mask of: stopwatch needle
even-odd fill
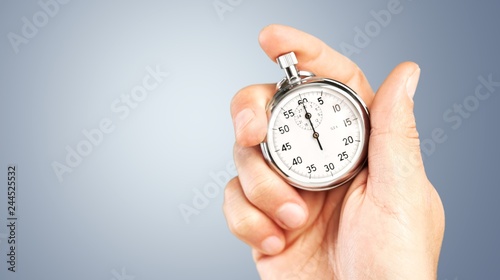
[[[315,131],[314,125],[313,124],[311,120],[311,114],[307,112],[307,111],[306,107],[304,103],[302,103],[303,107],[305,111],[306,112],[305,117],[309,122],[312,128],[313,132],[313,138],[315,138],[316,139],[321,150],[323,150],[322,146],[319,139],[319,133]]]

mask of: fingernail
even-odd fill
[[[413,72],[413,73],[408,79],[406,83],[406,90],[409,97],[413,100],[417,87],[421,70],[418,67],[418,69]]]
[[[273,255],[278,253],[282,250],[284,245],[282,241],[277,237],[276,236],[272,236],[267,238],[261,243],[262,250],[269,255]]]
[[[250,123],[255,116],[255,113],[250,108],[246,108],[237,114],[234,120],[234,124],[235,130],[236,135],[240,133],[243,129],[245,127]]]
[[[279,208],[276,214],[277,218],[286,226],[291,229],[297,228],[301,226],[305,223],[306,219],[306,214],[303,208],[297,204],[293,203],[286,203]]]

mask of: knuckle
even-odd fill
[[[232,233],[237,236],[241,237],[245,237],[254,231],[255,227],[259,224],[259,220],[257,216],[252,214],[248,214],[243,216],[229,224],[229,228]]]
[[[363,72],[359,67],[360,66],[354,65],[355,68],[352,73],[347,79],[346,84],[351,85],[357,85],[361,83],[362,81],[366,79],[366,78]]]
[[[239,90],[233,97],[230,104],[231,111],[233,115],[237,113],[236,109],[241,107],[244,104],[248,102],[248,99],[252,92],[255,92],[259,87],[259,85],[249,85]]]
[[[258,205],[262,205],[272,197],[272,191],[277,182],[275,178],[264,175],[260,175],[255,177],[250,183],[250,185],[246,194],[249,200],[253,203]]]
[[[275,84],[254,84],[245,87],[239,90],[233,97],[230,104],[231,112],[233,118],[242,108],[249,107],[260,108],[264,108],[275,92]]]
[[[226,185],[226,187],[224,191],[224,196],[227,200],[228,199],[234,196],[234,195],[240,187],[239,178],[237,177],[233,177]]]
[[[398,138],[407,139],[418,142],[419,136],[418,129],[417,131],[416,123],[415,119],[413,115],[408,116],[392,120],[388,125],[382,126],[372,126],[371,128],[370,135],[373,137],[387,137],[388,139],[396,137]],[[402,115],[401,113],[397,115]]]
[[[230,206],[230,202],[234,200],[240,190],[241,186],[240,185],[239,178],[237,177],[233,177],[227,184],[224,190],[224,197],[223,208],[224,212],[230,211],[229,210]]]
[[[236,141],[233,147],[233,155],[235,159],[236,164],[239,161],[236,159],[241,159],[246,158],[247,154],[246,147],[241,145],[240,145],[238,141]]]

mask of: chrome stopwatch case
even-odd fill
[[[268,106],[268,119],[269,123],[266,139],[261,144],[262,151],[269,164],[292,185],[299,188],[309,190],[325,190],[338,187],[354,177],[362,168],[366,162],[370,127],[368,109],[358,94],[342,83],[331,79],[316,77],[311,72],[298,71],[295,65],[298,63],[295,54],[291,52],[278,57],[277,62],[287,75],[277,86],[277,91]]]

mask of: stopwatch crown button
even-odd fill
[[[298,62],[298,61],[294,53],[295,52],[291,52],[280,56],[277,58],[277,62],[279,65],[281,69],[283,69],[288,68],[297,64]]]
[[[277,58],[277,62],[280,66],[285,72],[289,84],[294,84],[299,82],[300,78],[299,73],[295,65],[299,62],[298,61],[293,51],[280,56]]]

